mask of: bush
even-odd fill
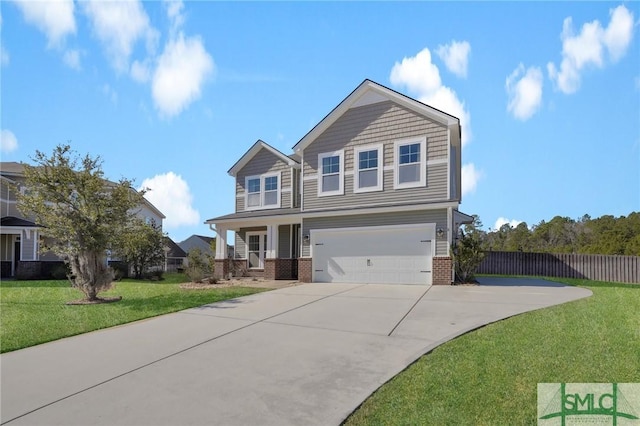
[[[144,279],[154,281],[159,281],[163,280],[163,276],[164,272],[162,269],[156,269],[149,271],[144,274]]]
[[[188,265],[186,269],[186,273],[192,282],[198,282],[202,280],[205,276],[211,273],[211,261],[208,256],[204,255],[199,248],[195,248],[190,250],[187,257]]]
[[[112,269],[114,274],[114,278],[116,281],[120,281],[121,279],[129,277],[128,276],[129,266],[127,263],[119,261],[114,261],[109,263],[109,265]]]
[[[462,234],[457,243],[452,249],[454,265],[455,265],[456,281],[464,283],[475,281],[475,272],[484,258],[485,254],[481,246],[480,240],[476,234],[467,233],[466,235]]]
[[[56,280],[62,280],[67,279],[68,275],[72,274],[71,273],[69,266],[70,265],[64,264],[59,264],[61,265],[56,265],[51,271],[51,277]]]

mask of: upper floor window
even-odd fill
[[[383,165],[383,154],[382,145],[360,147],[354,148],[355,174],[355,179],[354,192],[362,192],[379,191],[383,189],[382,175]]]
[[[270,175],[254,176],[250,176],[245,179],[246,195],[246,210],[274,207],[280,207],[280,197],[279,174],[268,174]]]
[[[395,168],[394,186],[396,189],[422,186],[426,186],[426,137],[402,141],[395,142]]]
[[[337,152],[319,154],[318,159],[319,168],[318,177],[318,196],[335,195],[342,195],[344,192],[343,188],[344,174],[344,167],[343,160],[344,156],[343,151],[335,151]]]

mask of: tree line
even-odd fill
[[[626,216],[615,217],[611,215],[606,215],[593,219],[587,214],[576,220],[566,217],[556,216],[548,222],[543,220],[538,224],[529,226],[525,221],[514,227],[506,224],[496,230],[484,231],[479,217],[474,215],[475,220],[474,224],[465,226],[465,232],[471,234],[479,240],[483,249],[487,251],[515,251],[549,253],[597,254],[612,255],[631,255],[640,256],[640,212],[633,212]]]

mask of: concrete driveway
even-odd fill
[[[512,315],[590,296],[590,291],[544,281],[491,278],[481,280],[483,285],[430,287],[393,285],[328,284],[305,284],[209,305],[130,324],[60,340],[0,356],[1,388],[0,421],[12,425],[315,425],[337,425],[376,389],[422,355],[444,342],[467,331]]]

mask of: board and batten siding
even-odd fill
[[[310,235],[311,230],[339,228],[382,226],[436,223],[436,229],[441,228],[447,230],[447,209],[438,209],[436,210],[402,211],[390,213],[337,216],[314,218],[305,218],[303,222],[302,235]],[[447,256],[449,252],[446,238],[436,240],[436,251],[435,256]],[[310,257],[310,247],[309,243],[304,243],[303,248],[302,257]]]
[[[290,225],[278,225],[278,239],[277,254],[277,258],[290,258],[290,250],[291,232]]]
[[[289,208],[291,203],[291,190],[284,192],[282,189],[291,188],[291,167],[275,155],[267,150],[263,148],[236,174],[236,212],[244,211],[245,205],[245,179],[249,176],[254,176],[280,172],[281,207],[284,208]]]
[[[413,202],[418,198],[425,201],[446,200],[449,178],[447,174],[447,164],[449,144],[447,127],[390,101],[350,109],[304,150],[304,211],[323,208]],[[394,170],[384,170],[383,191],[360,193],[353,193],[354,169],[354,147],[378,144],[383,144],[384,167],[390,168],[394,166],[395,152],[395,142],[416,137],[426,137],[427,163],[426,186],[418,188],[394,189]],[[344,195],[317,197],[318,154],[344,149]]]

